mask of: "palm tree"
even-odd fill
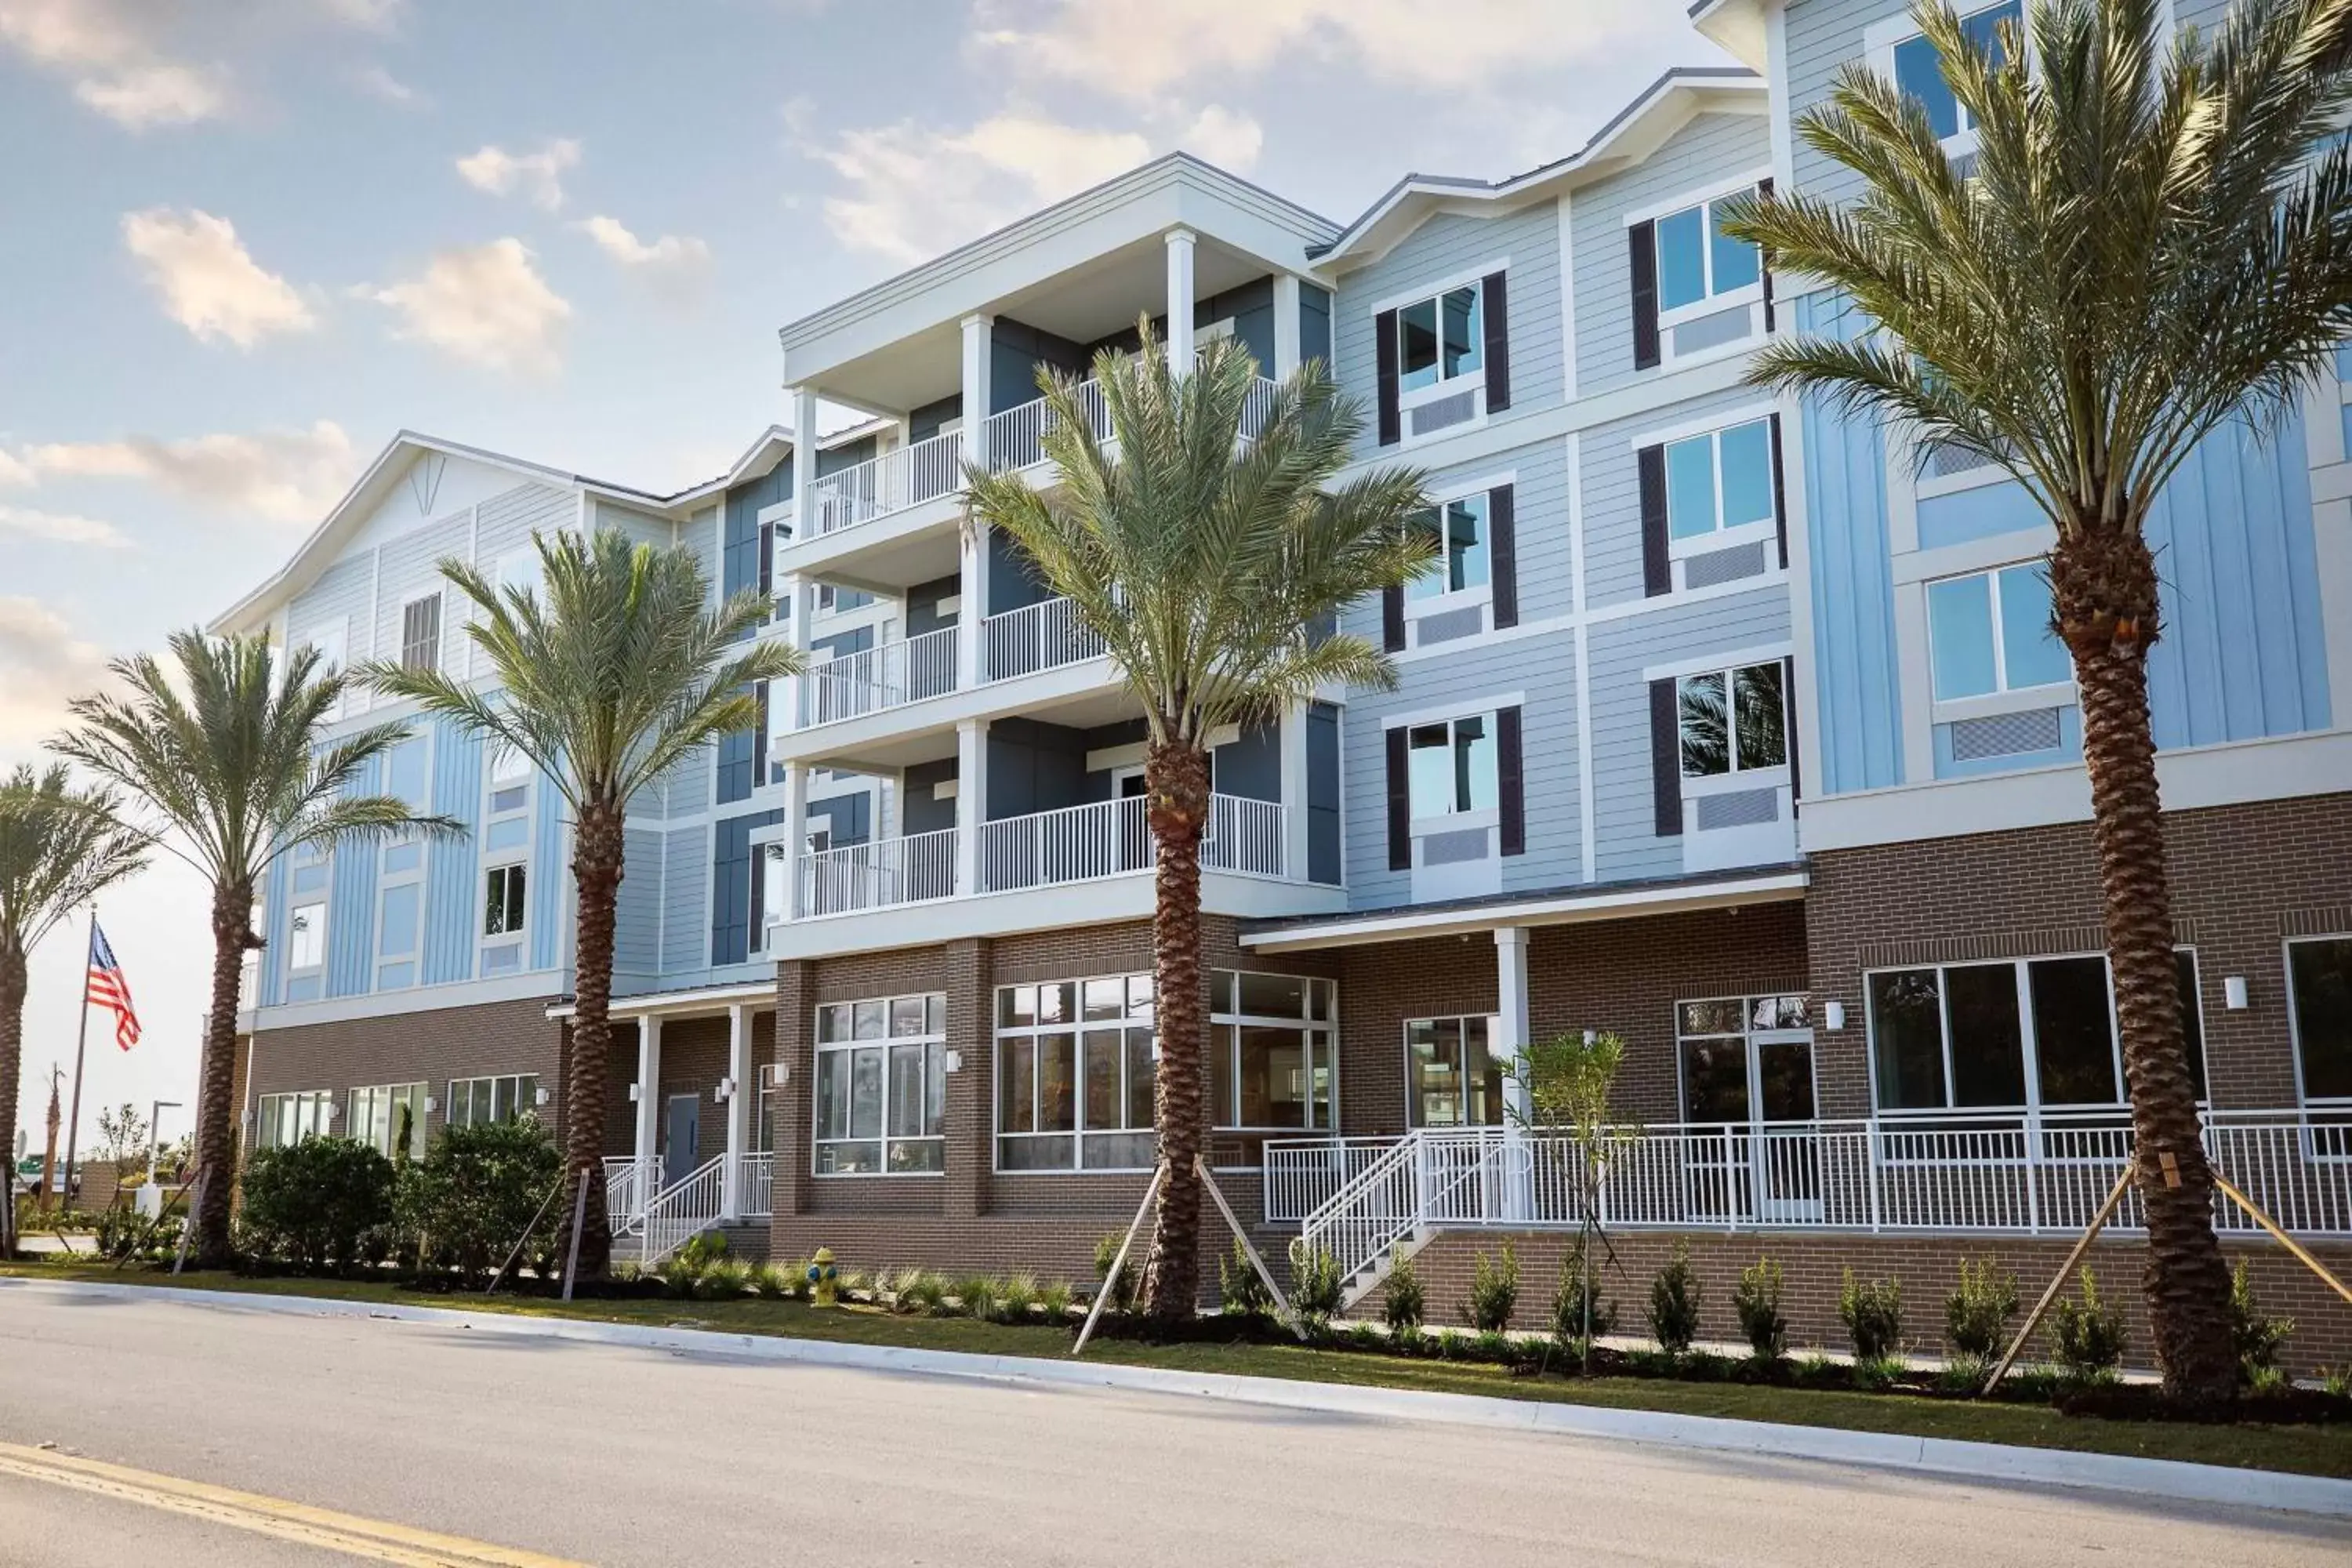
[[[435,671],[376,662],[365,673],[380,690],[413,700],[533,763],[559,789],[572,815],[575,899],[574,1011],[564,1106],[567,1171],[587,1192],[577,1276],[600,1279],[610,1260],[602,1172],[611,1042],[610,1005],[617,892],[624,875],[624,814],[631,797],[698,749],[757,724],[755,684],[799,674],[803,660],[784,643],[742,641],[768,616],[769,603],[750,589],[712,608],[698,562],[684,548],[656,549],[608,526],[584,540],[573,532],[535,536],[546,595],[511,585],[502,591],[464,561],[445,559],[439,570],[477,608],[467,633],[490,663],[499,690],[478,689]],[[578,1200],[566,1191],[565,1212]]]
[[[250,927],[258,882],[268,868],[292,850],[404,832],[440,835],[462,830],[449,819],[421,816],[397,797],[355,793],[371,763],[408,737],[404,724],[383,723],[330,742],[321,734],[341,700],[351,677],[322,667],[316,648],[274,651],[265,634],[214,638],[194,628],[171,637],[172,671],[150,655],[117,660],[110,667],[125,691],[79,698],[69,705],[78,725],[53,743],[54,750],[128,790],[155,820],[146,836],[205,876],[212,887],[213,978],[198,1088],[195,1164],[202,1194],[195,1218],[195,1250],[201,1266],[219,1266],[232,1259],[229,1225],[235,1162],[233,1064],[243,955],[264,943]]]
[[[1204,1138],[1205,985],[1201,970],[1200,847],[1211,804],[1209,736],[1223,725],[1265,721],[1331,682],[1387,689],[1396,680],[1391,662],[1362,638],[1329,631],[1337,613],[1360,597],[1407,583],[1430,565],[1434,538],[1405,521],[1426,505],[1418,473],[1383,470],[1335,485],[1364,426],[1359,408],[1339,395],[1317,361],[1283,384],[1255,419],[1256,362],[1233,339],[1213,345],[1181,377],[1146,320],[1139,353],[1098,354],[1093,367],[1113,442],[1101,441],[1074,379],[1039,372],[1051,421],[1043,446],[1061,473],[1057,490],[1041,495],[1017,474],[969,470],[970,510],[977,521],[1005,531],[1114,656],[1147,721],[1146,795],[1156,858],[1154,942],[1159,1056],[1154,1111],[1165,1173],[1147,1269],[1146,1310],[1163,1323],[1192,1315],[1197,1296],[1200,1191],[1194,1165]],[[1258,425],[1244,447],[1244,419]]]
[[[0,1138],[13,1135],[18,1112],[24,1003],[28,990],[27,958],[31,950],[73,910],[101,890],[145,866],[145,837],[121,822],[116,798],[101,789],[74,790],[61,763],[39,772],[21,763],[0,785]],[[13,1248],[14,1202],[0,1203],[0,1258]]]
[[[2167,50],[2158,36],[2159,0],[2032,0],[2027,22],[1979,47],[1948,5],[1916,12],[1952,93],[1979,128],[1972,168],[1948,156],[1921,104],[1868,69],[1851,65],[1797,128],[1804,142],[1864,182],[1851,207],[1788,191],[1748,203],[1728,228],[1772,254],[1776,266],[1840,289],[1877,330],[1849,339],[1782,338],[1755,357],[1753,380],[1908,428],[1924,451],[1948,445],[2008,469],[2056,526],[2048,564],[2055,632],[2071,652],[2078,689],[2105,922],[2149,1243],[2144,1284],[2168,1388],[2185,1397],[2227,1398],[2234,1387],[2227,1271],[2211,1228],[2212,1184],[2202,1149],[2172,966],[2172,924],[2147,685],[2147,657],[2163,626],[2158,576],[2144,528],[2155,498],[2200,441],[2233,423],[2274,432],[2352,326],[2352,163],[2334,135],[2352,92],[2344,64],[2352,12],[2346,0],[2245,0],[2209,38],[2184,30]]]

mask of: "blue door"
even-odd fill
[[[677,1184],[698,1167],[699,1096],[695,1094],[671,1095],[667,1103],[664,1152],[663,1185]]]

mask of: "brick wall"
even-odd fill
[[[449,1081],[453,1078],[534,1073],[551,1098],[541,1114],[551,1118],[561,1106],[562,1028],[546,1017],[544,999],[526,999],[258,1031],[254,1037],[248,1091],[239,1101],[240,1118],[267,1094],[326,1089],[333,1092],[338,1110],[332,1131],[344,1132],[352,1088],[424,1081],[436,1105],[425,1120],[429,1131],[444,1126]]]

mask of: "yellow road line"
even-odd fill
[[[372,1561],[416,1568],[585,1568],[583,1564],[539,1553],[422,1531],[395,1523],[344,1514],[296,1502],[128,1468],[47,1449],[0,1442],[0,1474],[41,1481]]]

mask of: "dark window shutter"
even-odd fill
[[[1657,264],[1654,223],[1646,221],[1632,226],[1628,230],[1633,335],[1635,369],[1654,368],[1661,363],[1661,347],[1658,322]]]
[[[1780,416],[1776,412],[1769,416],[1769,439],[1772,495],[1780,565],[1785,571],[1790,567],[1789,531],[1782,451],[1782,426]]]
[[[1792,656],[1783,659],[1783,682],[1785,747],[1790,775],[1792,801],[1801,798],[1801,763],[1800,755],[1798,718],[1795,710],[1798,701],[1796,664]]]
[[[1646,596],[1655,596],[1670,593],[1673,585],[1668,538],[1666,477],[1663,445],[1654,445],[1640,448],[1637,453],[1643,560]]]
[[[1401,419],[1399,406],[1399,369],[1397,334],[1397,312],[1392,310],[1380,312],[1375,317],[1378,441],[1381,446],[1395,445],[1401,438]]]
[[[1484,358],[1486,383],[1486,410],[1489,415],[1509,408],[1510,401],[1507,310],[1506,275],[1498,271],[1483,279]]]
[[[1525,808],[1521,709],[1515,706],[1499,710],[1496,714],[1497,785],[1500,854],[1507,857],[1523,855],[1526,849]]]
[[[772,765],[769,758],[766,742],[769,732],[772,697],[770,681],[756,682],[757,716],[752,742],[753,755],[751,775],[754,783],[763,784],[772,781]]]
[[[1518,620],[1516,574],[1515,487],[1507,483],[1489,491],[1488,518],[1490,531],[1490,569],[1493,626],[1496,630],[1517,626]]]
[[[1404,595],[1402,588],[1391,586],[1382,592],[1382,639],[1385,651],[1395,652],[1403,650],[1406,646],[1406,626],[1404,616]]]
[[[1670,678],[1650,682],[1652,757],[1656,834],[1661,837],[1680,837],[1682,830],[1681,764],[1676,680]]]
[[[1775,310],[1774,289],[1769,254],[1759,256],[1759,272],[1761,280],[1764,330],[1768,334],[1775,331]],[[1769,198],[1773,194],[1774,181],[1768,177],[1759,182],[1757,189],[1759,195]]]
[[[1386,784],[1390,869],[1409,870],[1412,865],[1412,847],[1408,763],[1408,729],[1401,724],[1386,731]]]

